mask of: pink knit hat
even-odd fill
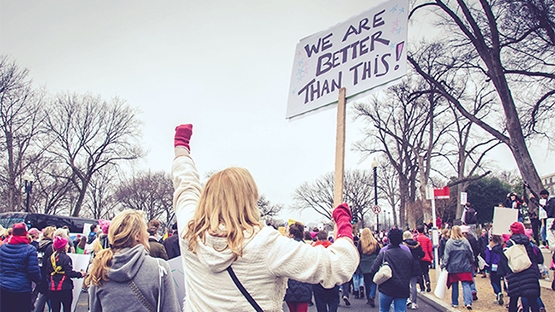
[[[53,246],[56,251],[63,250],[68,243],[68,241],[66,238],[59,236],[55,236],[54,239]]]

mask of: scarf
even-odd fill
[[[29,244],[30,242],[27,236],[12,236],[8,238],[8,244]]]

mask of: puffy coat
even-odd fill
[[[506,246],[509,247],[513,245],[513,243],[524,245],[532,264],[528,269],[518,273],[513,273],[510,269],[507,275],[508,291],[509,297],[538,297],[540,294],[540,287],[538,277],[538,261],[537,257],[534,253],[533,248],[527,236],[522,234],[511,235],[511,239],[507,241]]]
[[[312,295],[312,284],[301,282],[292,279],[288,279],[287,286],[285,297],[285,302],[307,302],[311,301]],[[304,243],[304,241],[296,239],[294,240]]]
[[[46,267],[48,274],[48,281],[49,279],[48,287],[51,292],[54,291],[68,290],[73,289],[73,283],[72,278],[82,278],[82,274],[73,270],[72,259],[64,252],[56,252],[49,257],[43,259],[43,266],[47,266]],[[57,273],[53,274],[54,268],[52,262],[52,256],[54,259],[56,267],[61,267],[61,272],[65,272],[62,274]]]
[[[474,258],[470,244],[467,239],[449,239],[446,244],[443,258],[443,262],[441,265],[442,268],[446,268],[449,273],[460,273],[473,272],[473,266]]]
[[[430,239],[425,235],[421,232],[416,238],[416,239],[422,248],[425,254],[423,258],[419,260],[422,261],[427,262],[432,264],[433,258],[432,243]]]
[[[41,279],[41,275],[38,263],[37,249],[29,244],[16,244],[4,243],[0,248],[0,287],[12,292],[32,292],[31,282],[39,283]]]
[[[396,298],[409,298],[410,289],[410,280],[413,274],[413,258],[410,252],[402,249],[397,245],[392,245],[390,244],[385,252],[380,252],[372,267],[371,271],[372,277],[378,271],[385,257],[385,260],[391,268],[392,272],[392,277],[379,286],[379,291],[389,296]]]
[[[410,249],[412,257],[413,257],[413,267],[418,269],[413,270],[412,278],[413,277],[417,277],[421,275],[422,275],[422,271],[420,268],[420,259],[424,258],[424,253],[419,243],[413,239],[408,239],[403,241],[404,244]]]

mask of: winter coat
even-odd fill
[[[486,264],[491,271],[496,272],[499,274],[499,270],[500,256],[498,253],[494,252],[494,248],[498,247],[499,248],[503,248],[499,245],[494,245],[493,247],[488,245],[485,251],[485,259]]]
[[[470,244],[467,239],[452,239],[452,238],[447,241],[444,254],[443,263],[441,264],[441,268],[446,268],[449,273],[460,273],[473,272],[473,266],[474,258]]]
[[[150,246],[149,251],[150,256],[156,258],[160,258],[166,260],[168,260],[168,255],[167,255],[165,247],[160,243],[153,237],[149,237],[148,241]]]
[[[45,259],[50,259],[50,257],[53,252],[53,246],[52,248],[53,243],[51,239],[47,238],[44,238],[39,241],[39,247],[38,252],[42,254],[42,256],[40,259],[40,267],[42,279],[37,285],[36,288],[40,293],[44,294],[48,292],[49,276],[45,263]]]
[[[288,277],[299,281],[314,284],[319,283],[327,289],[350,280],[357,267],[359,260],[357,251],[350,238],[339,238],[328,248],[299,243],[282,235],[271,226],[255,227],[253,233],[244,232],[245,238],[242,244],[242,256],[237,258],[227,246],[227,238],[215,236],[206,233],[202,241],[198,241],[195,254],[189,248],[189,241],[182,238],[187,231],[187,224],[193,217],[202,191],[198,172],[187,149],[179,146],[175,149],[176,155],[172,167],[172,176],[174,187],[174,205],[180,239],[187,297],[183,311],[252,311],[252,307],[233,283],[226,269],[231,266],[239,280],[265,312],[281,311]]]
[[[32,291],[31,282],[39,283],[41,279],[40,269],[38,263],[37,249],[28,243],[15,244],[11,244],[8,242],[0,246],[0,287],[9,291],[19,293],[30,292]]]
[[[123,311],[150,312],[139,299],[139,293],[145,300],[156,311],[160,299],[160,311],[181,311],[170,268],[166,261],[150,257],[142,244],[116,251],[112,259],[112,265],[107,273],[109,281],[103,281],[100,286],[92,285],[89,290],[89,306],[91,312],[110,311]]]
[[[371,269],[381,249],[379,245],[376,248],[371,254],[364,254],[361,249],[360,244],[357,248],[359,252],[360,260],[359,265],[357,269],[358,273],[363,274],[367,274],[371,272]]]
[[[179,245],[179,237],[177,233],[175,233],[175,234],[169,237],[165,240],[162,243],[166,251],[168,258],[168,259],[172,259],[181,255],[181,253]]]
[[[526,249],[528,256],[532,263],[532,265],[527,269],[518,273],[513,273],[510,269],[506,277],[508,286],[508,297],[538,297],[540,294],[540,287],[538,278],[539,274],[538,265],[538,258],[534,253],[533,248],[527,236],[523,234],[516,234],[511,236],[510,240],[506,242],[507,248],[513,245],[513,243],[524,245]]]
[[[392,271],[392,277],[388,280],[381,284],[378,288],[380,292],[395,298],[409,298],[410,281],[413,274],[414,267],[413,264],[413,258],[410,252],[408,252],[400,248],[399,245],[392,245],[390,244],[385,252],[380,252],[372,267],[371,271],[372,277],[378,271],[384,259],[389,265]]]
[[[293,279],[289,279],[287,285],[285,297],[285,302],[307,302],[311,301],[312,295],[312,285],[308,283],[300,282]],[[304,241],[295,239],[297,241],[304,243]]]
[[[65,290],[69,290],[73,289],[73,283],[72,278],[82,278],[82,274],[79,272],[73,270],[72,259],[64,252],[55,252],[48,258],[43,259],[43,266],[45,266],[48,273],[48,288],[50,292],[57,291]],[[59,273],[55,273],[55,267],[60,267]],[[52,262],[52,258],[54,258],[54,265]]]
[[[491,251],[498,256],[498,265],[497,274],[501,276],[505,276],[510,272],[510,268],[508,266],[508,260],[504,254],[503,249],[504,249],[502,245],[495,245],[492,249]]]
[[[424,258],[424,253],[419,243],[413,239],[408,239],[403,241],[404,244],[410,249],[412,257],[413,257],[413,267],[418,269],[413,270],[413,274],[412,277],[417,277],[423,274],[422,273],[420,266],[420,259]]]
[[[442,260],[444,255],[445,247],[446,244],[448,240],[448,238],[442,236],[439,242],[438,251],[438,258]]]
[[[420,234],[416,237],[416,239],[422,248],[425,254],[423,258],[419,260],[425,262],[429,263],[432,263],[433,259],[433,255],[432,244],[431,240],[427,236],[422,233],[418,233]]]

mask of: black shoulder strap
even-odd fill
[[[237,287],[257,312],[263,312],[262,308],[261,308],[248,292],[241,283],[238,279],[233,270],[231,266],[230,266],[225,270],[227,270],[230,276]]]

